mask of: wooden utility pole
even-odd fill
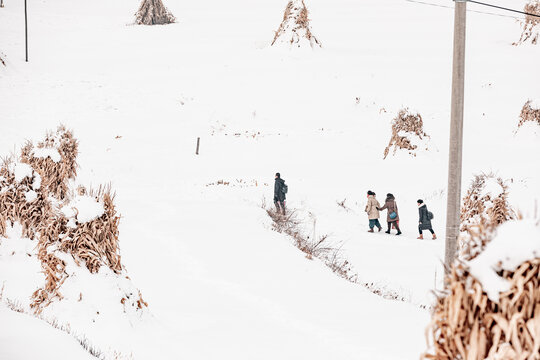
[[[464,102],[465,47],[466,31],[466,0],[455,0],[454,35],[453,62],[450,135],[447,207],[446,238],[445,255],[445,263],[447,271],[450,270],[456,255],[460,224],[462,161],[463,124]]]
[[[24,5],[25,23],[25,40],[26,58],[26,62],[28,62],[28,35],[27,16],[27,0],[25,0]]]
[[[199,155],[200,137],[198,137],[197,140],[196,151],[196,155]]]

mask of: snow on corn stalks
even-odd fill
[[[528,100],[524,105],[521,111],[520,116],[520,120],[518,124],[518,129],[522,127],[525,123],[532,122],[537,124],[540,125],[540,107],[533,105],[533,104],[532,100]]]
[[[506,360],[513,359],[540,360],[540,245],[538,241],[540,234],[538,223],[534,224],[523,221],[512,221],[503,225],[496,231],[483,228],[481,236],[491,241],[485,251],[469,262],[456,262],[446,279],[444,292],[439,294],[432,315],[432,320],[427,330],[427,339],[430,350],[423,355],[423,359],[449,360],[461,359],[465,360]],[[524,227],[533,230],[522,231]]]
[[[501,224],[516,217],[508,201],[509,189],[508,184],[500,177],[496,178],[494,174],[481,174],[475,176],[466,195],[463,200],[460,217],[461,223],[460,231],[462,232],[459,245],[460,256],[462,259],[469,260],[477,256],[485,248],[491,237],[491,233]]]
[[[521,36],[518,42],[516,42],[512,45],[518,45],[523,44],[529,41],[534,45],[537,44],[540,34],[540,29],[537,27],[540,23],[540,18],[534,16],[526,15],[524,21],[520,21],[523,28]],[[535,14],[540,15],[540,0],[530,0],[524,7],[524,12],[531,14]]]
[[[7,227],[19,223],[22,227],[22,238],[37,239],[37,253],[45,278],[45,284],[33,293],[31,306],[37,314],[54,301],[63,299],[61,292],[62,286],[69,276],[65,269],[69,262],[81,267],[86,267],[90,273],[95,274],[104,266],[119,275],[123,272],[118,243],[118,227],[120,218],[114,206],[114,195],[109,187],[100,186],[96,191],[87,191],[83,186],[76,189],[70,189],[69,182],[75,179],[77,171],[77,157],[78,145],[72,133],[60,126],[57,131],[49,134],[35,146],[30,141],[22,148],[20,158],[7,158],[0,168],[0,235],[5,237]],[[135,304],[147,305],[140,296],[131,300]]]
[[[416,156],[416,151],[420,148],[428,149],[427,145],[422,143],[430,137],[424,132],[422,116],[419,114],[410,112],[408,108],[405,108],[400,110],[397,116],[392,120],[392,135],[388,145],[384,151],[384,160],[388,156],[392,147],[394,156],[399,148],[405,150],[411,155]]]
[[[177,20],[175,18],[163,4],[162,0],[143,0],[140,5],[139,9],[135,15],[136,17],[135,23],[141,25],[160,25],[173,23]]]
[[[308,17],[309,13],[303,0],[290,0],[285,9],[283,19],[277,31],[271,44],[272,46],[279,40],[284,43],[287,43],[293,46],[301,47],[302,41],[305,38],[311,47],[321,47],[321,44],[317,38],[311,32],[310,20]]]

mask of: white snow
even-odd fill
[[[540,228],[534,220],[509,221],[498,228],[496,237],[489,243],[484,251],[478,256],[469,262],[470,271],[473,276],[480,281],[484,290],[492,301],[498,302],[500,293],[508,290],[510,285],[508,281],[497,274],[497,271],[504,270],[512,271],[516,270],[519,265],[526,261],[540,257]]]
[[[27,202],[31,202],[37,199],[37,194],[34,190],[30,190],[26,192],[25,193],[25,197]]]
[[[63,206],[60,210],[67,218],[76,218],[79,223],[85,223],[93,220],[103,215],[105,210],[103,204],[92,196],[82,195],[77,195],[67,204]]]
[[[179,18],[177,23],[165,26],[128,26],[139,4],[125,1],[46,0],[29,5],[32,38],[29,63],[24,62],[23,2],[10,1],[0,12],[1,51],[8,56],[8,66],[0,69],[0,110],[9,123],[0,134],[0,157],[28,138],[37,140],[61,123],[74,130],[79,143],[78,184],[113,184],[119,214],[121,259],[159,326],[133,321],[134,340],[115,313],[120,308],[112,274],[76,274],[71,284],[65,283],[69,299],[51,306],[48,316],[62,316],[64,322],[72,321],[101,349],[121,349],[137,358],[159,358],[216,359],[416,359],[425,348],[424,331],[431,314],[416,305],[431,305],[430,292],[442,283],[451,81],[453,10],[398,0],[307,0],[313,32],[325,45],[316,51],[270,46],[287,1],[263,0],[196,1],[165,0],[165,5]],[[540,141],[521,132],[514,135],[524,101],[540,93],[540,46],[512,46],[522,33],[515,19],[476,13],[468,12],[463,167],[463,193],[474,174],[492,171],[511,181],[510,203],[525,214],[534,213],[534,200],[540,198]],[[286,236],[273,232],[261,203],[272,205],[273,174],[279,170],[289,185],[288,207],[316,217],[316,226],[309,216],[303,227],[310,234],[328,235],[341,249],[363,282],[373,283],[404,295],[412,303],[388,301],[336,276],[317,260],[309,261]],[[391,136],[390,123],[403,106],[421,113],[431,146],[414,157],[399,152],[383,161],[383,152]],[[33,256],[0,257],[0,278],[9,277],[5,289],[23,302],[44,281]],[[367,189],[375,190],[381,203],[388,191],[396,195],[403,235],[369,234],[363,208]],[[433,224],[439,240],[416,241],[418,220],[417,198],[423,198],[435,216]],[[92,312],[102,292],[107,314],[104,318]],[[78,308],[77,287],[93,289]],[[222,179],[232,184],[244,179],[246,186],[206,186]],[[194,155],[197,137],[201,139],[200,155]],[[162,343],[143,335],[148,334],[164,339]],[[345,198],[346,209],[336,205]]]
[[[61,157],[61,156],[56,148],[34,148],[33,152],[33,156],[37,158],[46,158],[48,157],[55,162],[60,162],[62,158]]]
[[[486,197],[484,196],[489,195],[491,200],[493,200],[503,193],[504,190],[497,180],[497,178],[486,178],[486,181],[484,186],[480,194],[481,197]]]
[[[19,183],[27,177],[32,178],[33,174],[33,168],[29,165],[25,163],[22,163],[18,162],[13,164],[13,171],[15,178],[15,182]]]

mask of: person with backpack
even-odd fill
[[[433,240],[437,239],[434,231],[432,227],[431,221],[434,217],[432,212],[428,211],[427,207],[423,200],[419,199],[417,203],[419,210],[419,230],[420,236],[416,239],[423,239],[423,230],[428,230],[431,232]]]
[[[275,174],[274,197],[274,203],[276,207],[277,212],[285,215],[285,206],[286,194],[288,191],[288,187],[283,179],[282,180],[279,172]]]
[[[380,203],[378,201],[375,197],[376,196],[375,192],[369,190],[367,193],[368,200],[365,209],[365,211],[368,215],[369,222],[369,226],[370,230],[368,232],[374,233],[374,227],[377,226],[379,232],[383,229],[379,221],[379,217],[380,217],[378,208],[380,207]]]
[[[390,234],[392,225],[396,228],[397,232],[396,236],[402,234],[399,227],[399,217],[397,205],[395,198],[392,193],[388,193],[385,201],[385,205],[381,208],[377,209],[381,211],[387,209],[387,218],[388,230],[384,233]]]

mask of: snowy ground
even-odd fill
[[[0,154],[8,154],[27,139],[37,139],[61,122],[71,128],[80,142],[79,181],[86,185],[112,182],[121,218],[121,255],[130,277],[143,294],[157,323],[137,329],[137,338],[116,332],[112,323],[90,330],[92,343],[103,348],[115,346],[139,359],[157,353],[163,358],[311,359],[416,359],[424,349],[424,331],[430,313],[417,307],[430,301],[429,293],[442,278],[440,260],[443,255],[453,14],[452,9],[396,0],[336,1],[308,0],[312,29],[324,48],[296,50],[269,47],[287,1],[264,0],[254,4],[245,0],[193,2],[169,0],[165,3],[179,20],[175,25],[148,27],[130,25],[138,2],[46,0],[29,4],[30,63],[24,63],[22,2],[8,1],[0,13],[0,51],[6,55],[7,68],[0,67]],[[540,94],[539,46],[511,46],[521,31],[514,18],[468,12],[464,168],[464,191],[475,172],[492,171],[512,181],[510,203],[529,214],[540,194],[540,135],[540,127],[530,126],[514,135],[524,101]],[[286,237],[273,232],[261,202],[271,205],[273,176],[279,170],[289,185],[288,205],[312,216],[305,227],[341,246],[361,279],[402,293],[411,303],[387,301],[334,275],[318,261],[307,260]],[[401,153],[383,160],[383,152],[390,138],[390,122],[402,106],[421,113],[431,148],[414,158]],[[396,195],[404,236],[369,234],[363,209],[367,189],[375,190],[381,203],[387,191]],[[422,197],[435,214],[434,226],[440,240],[416,241],[417,199]],[[194,154],[197,137],[201,137],[201,155]],[[2,311],[0,321],[19,322]],[[336,205],[345,198],[348,211]],[[443,0],[432,3],[453,5]]]

